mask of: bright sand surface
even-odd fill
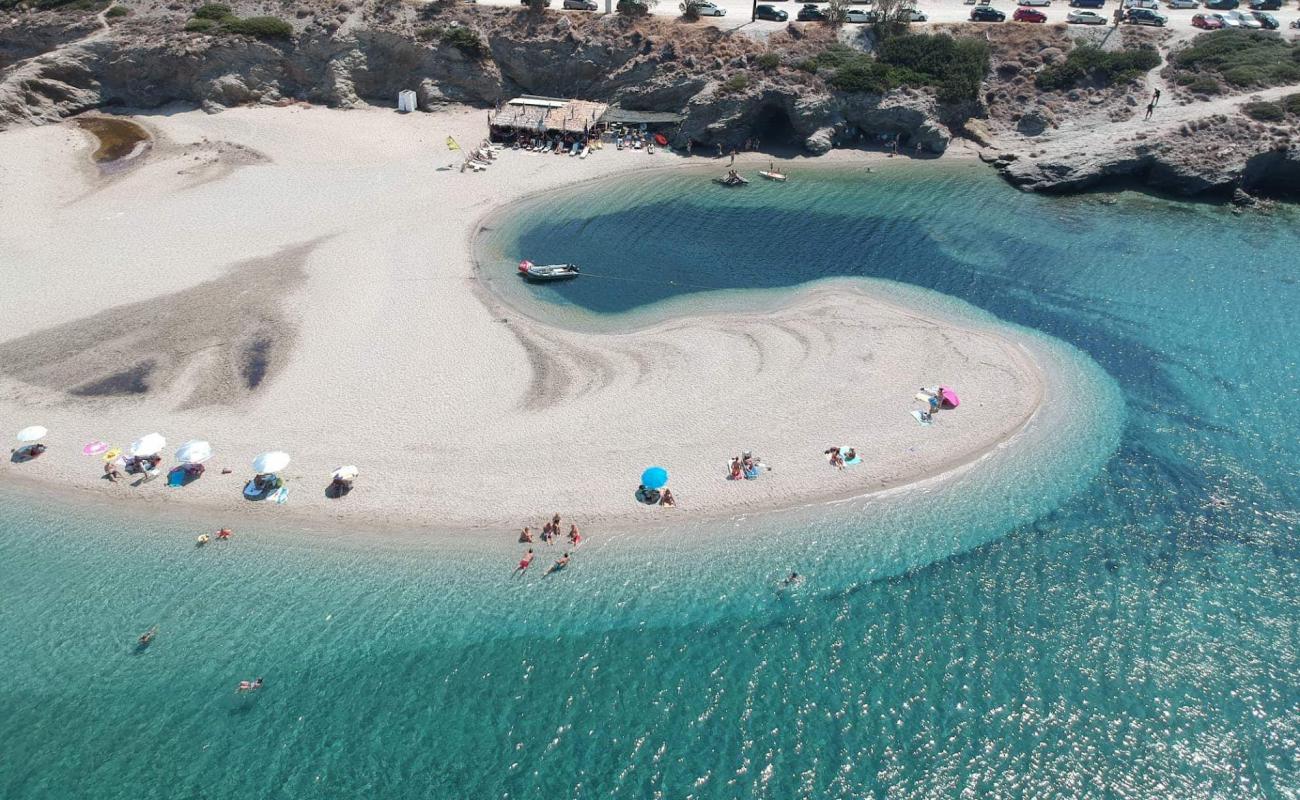
[[[481,109],[414,114],[291,107],[141,117],[158,141],[140,164],[104,177],[89,162],[93,142],[72,124],[0,133],[0,273],[7,312],[0,316],[0,427],[7,436],[32,423],[49,427],[48,453],[28,463],[0,462],[0,480],[34,481],[159,504],[197,503],[221,511],[450,528],[536,526],[554,511],[579,521],[662,521],[698,515],[732,515],[861,494],[935,475],[989,451],[1020,430],[1042,402],[1044,375],[1030,350],[988,325],[931,317],[842,283],[791,291],[782,309],[681,317],[628,333],[598,334],[556,329],[506,307],[479,287],[469,251],[480,221],[501,204],[577,181],[686,162],[670,154],[605,150],[585,159],[505,151],[485,174],[438,169],[459,160],[444,144],[449,134],[468,147],[485,133]],[[80,454],[84,442],[103,440],[119,446],[153,430],[167,436],[166,470],[176,446],[189,439],[208,439],[217,451],[204,477],[182,489],[104,481],[100,459]],[[241,499],[253,455],[273,448],[292,454],[284,506]],[[941,382],[958,387],[964,403],[927,429],[908,417],[917,387]],[[641,506],[633,498],[642,468],[654,464],[669,468],[678,509]],[[758,481],[725,481],[725,461],[749,448],[774,468]],[[341,500],[325,498],[329,474],[343,463],[361,468],[356,490]],[[835,443],[857,445],[864,463],[841,472],[830,468],[822,452]]]

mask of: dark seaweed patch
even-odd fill
[[[269,365],[271,349],[273,345],[273,339],[269,337],[260,337],[255,339],[244,349],[240,372],[245,384],[248,389],[256,389],[264,379]]]
[[[71,394],[81,396],[98,397],[146,394],[149,390],[149,378],[156,366],[155,361],[142,362],[127,369],[72,389]]]

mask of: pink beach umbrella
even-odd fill
[[[83,455],[98,455],[104,453],[109,449],[109,445],[102,441],[96,440],[85,445],[82,451]]]
[[[938,395],[942,403],[947,407],[955,408],[959,406],[960,401],[956,393],[948,387],[940,386]]]

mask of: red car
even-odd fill
[[[1044,23],[1048,20],[1046,14],[1034,8],[1026,7],[1021,6],[1017,8],[1013,14],[1013,21],[1029,22],[1036,23]]]
[[[1192,16],[1191,22],[1193,26],[1207,30],[1214,30],[1223,28],[1223,21],[1216,15],[1198,14]]]

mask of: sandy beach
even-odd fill
[[[987,327],[930,317],[845,284],[798,290],[777,312],[731,312],[676,319],[621,335],[584,333],[549,327],[503,305],[477,285],[470,244],[480,221],[505,203],[579,181],[688,163],[668,153],[602,151],[585,160],[506,151],[485,174],[460,173],[447,136],[469,147],[485,135],[481,109],[419,114],[294,107],[236,109],[217,115],[189,111],[141,117],[156,141],[138,165],[103,176],[90,160],[94,140],[73,124],[8,131],[0,137],[0,269],[9,310],[0,320],[0,426],[7,438],[26,425],[47,426],[49,452],[28,463],[0,462],[0,479],[159,505],[199,504],[211,510],[437,528],[516,528],[558,512],[578,521],[659,522],[698,515],[735,515],[860,494],[925,478],[971,461],[1019,432],[1042,402],[1044,377],[1029,348]],[[103,480],[100,459],[80,453],[84,443],[97,439],[119,446],[154,430],[168,438],[164,471],[182,441],[206,438],[217,452],[204,477],[183,489]],[[249,503],[240,494],[255,454],[274,448],[291,453],[286,505]],[[927,429],[906,416],[917,387],[941,382],[959,388],[964,403]],[[633,499],[642,468],[654,464],[668,468],[678,508],[646,507]],[[726,460],[750,449],[774,469],[757,481],[726,481]],[[340,500],[325,497],[330,471],[345,463],[361,468],[356,490]],[[864,463],[842,472],[830,468],[822,451],[837,443],[857,446]],[[840,151],[830,158],[849,161],[870,156]]]

